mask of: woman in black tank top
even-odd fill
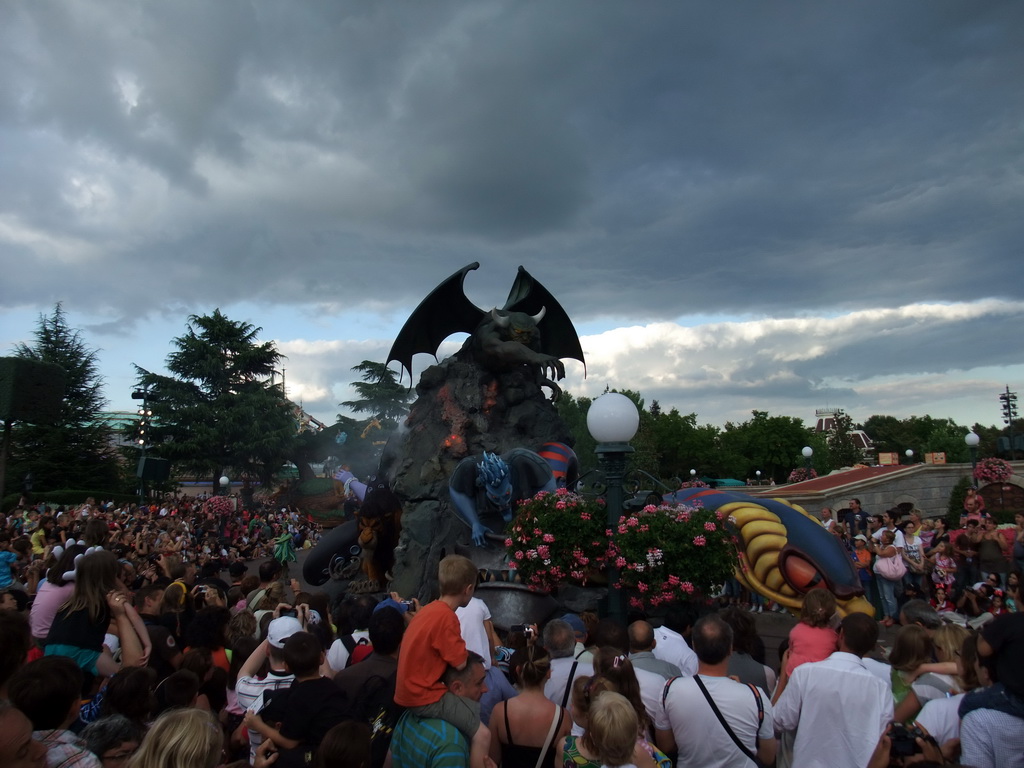
[[[550,657],[544,648],[531,645],[516,652],[510,661],[510,668],[515,671],[520,695],[496,705],[490,718],[491,742],[491,757],[502,768],[530,768],[553,765],[554,758],[571,729],[572,721],[567,712],[544,696],[544,685],[550,674]]]

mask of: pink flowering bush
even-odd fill
[[[211,512],[219,516],[221,516],[234,513],[235,509],[234,501],[230,498],[225,496],[214,496],[207,500],[203,505],[203,512]]]
[[[998,458],[987,458],[979,461],[973,475],[976,480],[987,483],[1004,483],[1012,476],[1013,472],[1012,466],[1006,461]]]
[[[816,478],[818,476],[816,472],[813,468],[809,469],[803,467],[799,467],[791,471],[787,481],[789,483],[797,483]]]
[[[542,492],[520,503],[505,542],[510,569],[516,569],[524,585],[550,591],[560,584],[571,582],[585,584],[592,575],[605,567],[608,547],[605,505],[603,499],[590,499],[562,488],[554,492]]]
[[[620,567],[619,588],[635,589],[638,594],[630,598],[632,607],[657,606],[671,601],[699,598],[709,593],[732,575],[736,560],[731,534],[716,512],[697,507],[664,504],[659,506],[649,505],[640,511],[624,515],[620,520],[614,540],[609,542],[609,554]]]

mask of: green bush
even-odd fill
[[[950,493],[946,517],[947,526],[949,530],[957,530],[960,526],[960,520],[964,507],[964,501],[966,497],[968,488],[973,484],[969,477],[964,477],[959,480]]]

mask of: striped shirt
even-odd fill
[[[456,727],[446,721],[435,718],[420,718],[406,711],[395,726],[391,742],[392,762],[393,768],[467,768],[469,760],[469,743]]]
[[[288,674],[282,674],[272,671],[263,678],[251,677],[241,677],[236,681],[235,692],[238,706],[243,710],[251,708],[256,704],[264,692],[290,688],[294,680],[294,675]],[[264,739],[259,731],[248,729],[250,745],[250,764],[255,761],[256,751]]]

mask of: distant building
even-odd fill
[[[820,408],[815,410],[815,425],[814,432],[819,433],[830,433],[836,430],[836,415],[840,408]],[[850,432],[852,438],[864,457],[865,461],[873,461],[875,449],[869,436],[862,430],[857,429]]]

